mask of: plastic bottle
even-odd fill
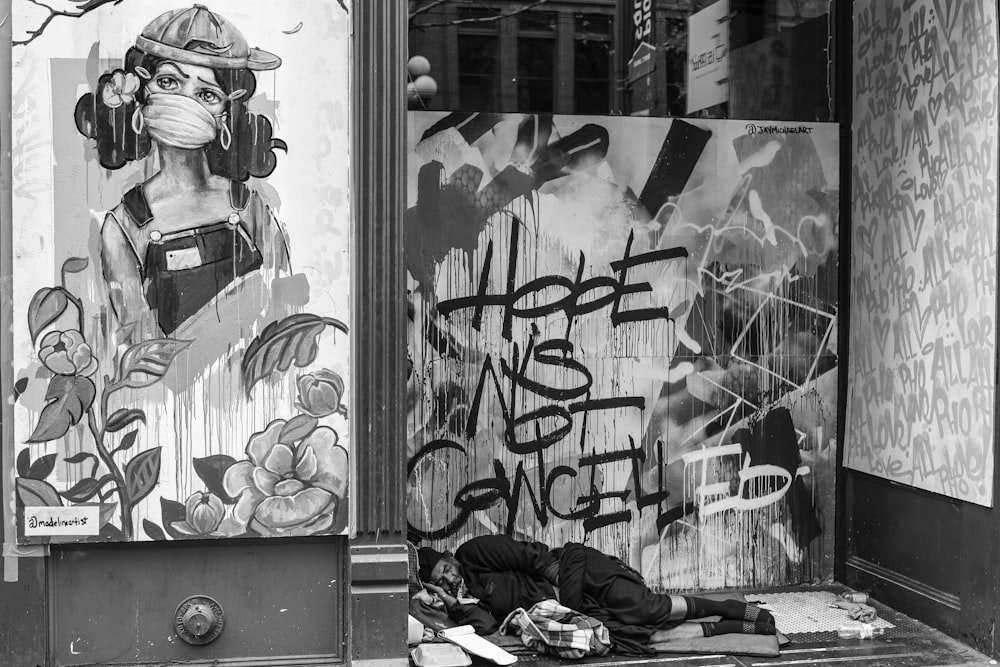
[[[880,627],[876,628],[870,623],[861,623],[857,624],[844,625],[838,628],[837,632],[839,637],[843,639],[869,639],[875,637],[882,637],[885,633],[885,629]]]
[[[865,593],[861,592],[853,592],[851,593],[845,593],[840,596],[842,599],[852,603],[861,604],[867,604],[869,600],[869,596]]]

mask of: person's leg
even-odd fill
[[[642,583],[622,577],[617,577],[604,587],[600,595],[595,597],[612,616],[625,623],[648,626],[667,630],[687,620],[717,615],[724,617],[719,622],[699,624],[704,636],[728,633],[759,634],[772,635],[776,633],[773,617],[769,612],[736,600],[715,601],[696,597],[654,593]]]
[[[742,634],[776,635],[776,628],[773,624],[759,622],[732,620],[722,620],[715,622],[703,622],[698,624],[701,628],[705,637],[729,633]]]
[[[588,548],[586,552],[587,592],[611,617],[623,623],[665,629],[673,628],[686,620],[718,615],[725,620],[702,629],[713,634],[733,632],[764,634],[775,634],[773,617],[769,612],[736,600],[715,601],[697,597],[653,593],[636,573],[630,572],[616,561],[596,550]]]
[[[733,599],[725,600],[714,600],[693,596],[681,596],[673,595],[672,604],[676,607],[684,605],[686,609],[685,619],[701,618],[718,615],[727,620],[774,625],[773,616],[766,610],[761,609],[757,606]]]

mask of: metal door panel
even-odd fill
[[[345,537],[322,542],[209,542],[148,546],[61,549],[53,552],[50,578],[52,630],[51,648],[54,665],[111,665],[258,658],[266,665],[282,657],[301,656],[294,664],[303,664],[309,656],[337,663],[345,654]],[[225,612],[225,628],[217,640],[205,646],[190,646],[174,634],[174,618],[177,605],[191,595],[206,595],[216,600]]]
[[[0,579],[0,665],[28,665],[43,664],[46,648],[45,579],[45,560],[41,558],[20,558],[12,564],[0,562],[0,570],[5,574]],[[3,581],[7,576],[15,581]]]

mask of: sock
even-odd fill
[[[774,626],[774,618],[767,610],[736,600],[726,600],[720,601],[690,596],[683,596],[688,608],[686,618],[690,619],[718,615],[728,620],[755,622]]]
[[[704,622],[700,623],[705,637],[732,633],[741,634],[776,635],[775,625],[766,623],[734,620],[723,620],[718,622]]]

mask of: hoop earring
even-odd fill
[[[142,105],[137,105],[133,113],[131,121],[132,128],[137,135],[141,135],[144,129],[144,117],[142,113]]]
[[[223,116],[219,130],[221,147],[225,150],[229,150],[232,140],[232,135],[230,130],[226,121],[226,116]]]

